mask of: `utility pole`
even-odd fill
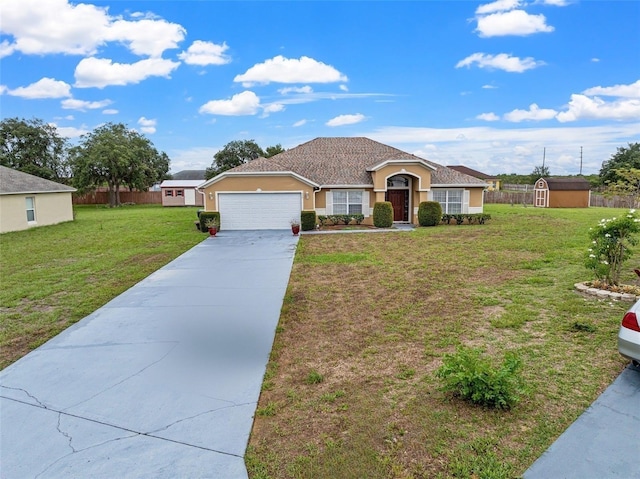
[[[542,169],[544,170],[545,165],[546,151],[546,147],[543,147],[543,158]]]
[[[583,148],[581,145],[580,150],[580,176],[582,176],[583,157]]]

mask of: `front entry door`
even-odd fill
[[[387,201],[391,202],[394,212],[393,217],[393,221],[400,222],[408,222],[408,208],[409,190],[387,190]]]

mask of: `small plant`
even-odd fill
[[[256,415],[260,417],[270,417],[275,416],[275,415],[277,411],[277,407],[276,403],[272,402],[268,402],[266,406],[262,407],[258,407],[256,410]]]
[[[300,220],[299,220],[296,218],[292,218],[290,221],[290,225],[293,226],[300,226]]]
[[[455,353],[444,355],[443,365],[436,372],[436,376],[444,381],[443,390],[451,393],[475,404],[498,409],[509,409],[519,402],[520,396],[524,391],[523,381],[519,373],[521,362],[514,353],[507,352],[500,368],[495,368],[489,359],[483,356],[481,348],[474,348],[458,347]]]
[[[386,201],[384,202],[376,202],[374,205],[373,219],[374,225],[379,228],[390,228],[393,224],[393,207],[391,202]]]
[[[420,226],[437,226],[441,222],[442,216],[442,208],[439,202],[433,201],[428,201],[419,203],[418,214],[418,222]]]
[[[217,218],[207,218],[205,221],[205,226],[208,228],[218,228],[219,224]]]
[[[585,264],[587,268],[593,270],[596,278],[608,285],[618,285],[623,263],[632,256],[631,247],[636,245],[638,241],[634,235],[640,232],[640,219],[636,218],[635,210],[631,209],[628,214],[608,219],[602,219],[595,228],[590,229],[589,234],[592,244],[588,250]]]
[[[217,223],[217,229],[220,230],[220,223],[221,225],[220,217],[220,213],[212,211],[201,211],[199,215],[200,228],[202,232],[208,232],[209,226],[207,226],[208,220],[215,220]]]
[[[308,374],[305,380],[306,383],[311,385],[314,384],[318,384],[323,382],[324,378],[322,374],[315,370],[311,370]]]

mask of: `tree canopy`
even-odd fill
[[[279,143],[274,146],[270,146],[266,148],[264,157],[268,158],[274,156],[285,151],[285,150]]]
[[[640,143],[629,143],[627,147],[621,147],[617,148],[617,152],[611,156],[611,158],[603,163],[600,172],[600,178],[603,185],[618,183],[619,179],[624,181],[618,170],[640,169]]]
[[[108,123],[83,136],[82,135],[80,144],[70,150],[70,163],[73,174],[73,184],[81,192],[92,190],[107,183],[109,190],[110,207],[120,206],[119,190],[121,186],[126,186],[132,189],[145,190],[166,177],[169,169],[169,157],[163,152],[158,152],[150,140],[121,123],[116,124]]]
[[[208,179],[216,176],[225,171],[249,162],[259,157],[264,157],[266,153],[254,140],[235,140],[226,144],[223,148],[214,155],[214,160],[211,167],[207,168],[205,176]]]
[[[67,166],[67,140],[59,135],[55,126],[49,125],[38,119],[29,120],[14,118],[10,118],[0,121],[0,164],[17,170],[43,178],[59,182],[68,182],[69,172]]]

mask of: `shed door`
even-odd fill
[[[218,193],[218,209],[220,213],[221,230],[245,230],[268,229],[289,229],[291,220],[295,219],[299,221],[302,207],[301,193]]]
[[[188,188],[184,190],[185,198],[185,205],[192,206],[196,205],[195,198],[195,189],[192,189]]]

